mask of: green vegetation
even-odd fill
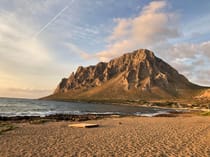
[[[202,112],[201,115],[204,116],[210,116],[210,111],[205,111],[207,112]]]
[[[28,123],[33,124],[43,124],[54,120],[46,119],[38,119],[36,120],[32,120]]]
[[[4,122],[0,122],[0,135],[4,132],[12,130],[15,128],[12,124]]]

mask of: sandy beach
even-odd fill
[[[210,117],[194,116],[186,117],[180,116],[182,117],[154,117],[150,118],[146,117],[135,117],[113,118],[109,118],[87,121],[91,123],[96,123],[101,126],[97,128],[74,128],[68,127],[68,124],[73,124],[74,122],[63,121],[57,122],[50,122],[42,124],[16,123],[15,125],[17,128],[11,131],[6,132],[0,135],[0,157],[29,157],[33,156],[40,157],[70,157],[79,156],[83,157],[88,156],[135,156],[183,156],[210,157]]]

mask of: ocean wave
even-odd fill
[[[123,115],[126,113],[116,112],[89,112],[73,111],[49,111],[39,112],[30,111],[26,112],[0,112],[0,116],[3,117],[11,117],[32,116],[36,116],[43,117],[51,115],[61,114],[78,115],[92,114],[109,115]]]
[[[137,116],[148,117],[152,117],[164,114],[171,114],[167,111],[157,111],[159,112],[151,113],[147,113],[137,112],[133,114]]]
[[[166,109],[153,108],[145,107],[125,106],[121,105],[103,104],[98,104],[74,102],[58,102],[48,101],[32,100],[20,99],[22,100],[16,99],[1,99],[0,97],[0,116],[3,117],[29,116],[38,116],[43,117],[51,115],[60,114],[78,115],[91,114],[112,115],[127,115],[146,116],[150,117],[155,116],[159,114],[167,114]]]
[[[3,117],[16,117],[21,116],[19,117],[24,116],[36,116],[43,117],[51,115],[60,114],[67,114],[78,115],[83,114],[79,111],[48,111],[36,112],[32,111],[28,111],[26,112],[0,112],[0,116]]]

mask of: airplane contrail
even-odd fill
[[[50,25],[54,22],[55,22],[57,18],[65,12],[65,9],[66,11],[69,7],[69,5],[66,6],[53,17],[49,22],[45,25],[36,33],[35,32],[34,38],[37,38],[41,33],[47,29],[49,25]],[[72,4],[74,0],[72,0],[71,2]]]

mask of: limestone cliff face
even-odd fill
[[[106,88],[107,91],[109,82],[113,82],[114,78],[118,80],[109,87],[113,89],[116,87],[120,94],[120,90],[127,91],[135,90],[139,92],[152,92],[153,88],[157,88],[167,92],[172,92],[171,94],[175,93],[180,89],[189,89],[194,87],[195,85],[191,83],[182,75],[181,75],[173,68],[165,62],[154,55],[154,53],[146,49],[141,49],[133,52],[125,54],[118,58],[112,60],[107,63],[101,62],[94,66],[84,67],[80,66],[75,73],[72,73],[69,78],[65,78],[60,82],[55,91],[54,94],[63,93],[67,93],[70,91],[80,90],[81,91],[90,91],[95,88]],[[100,90],[100,92],[104,92]]]

